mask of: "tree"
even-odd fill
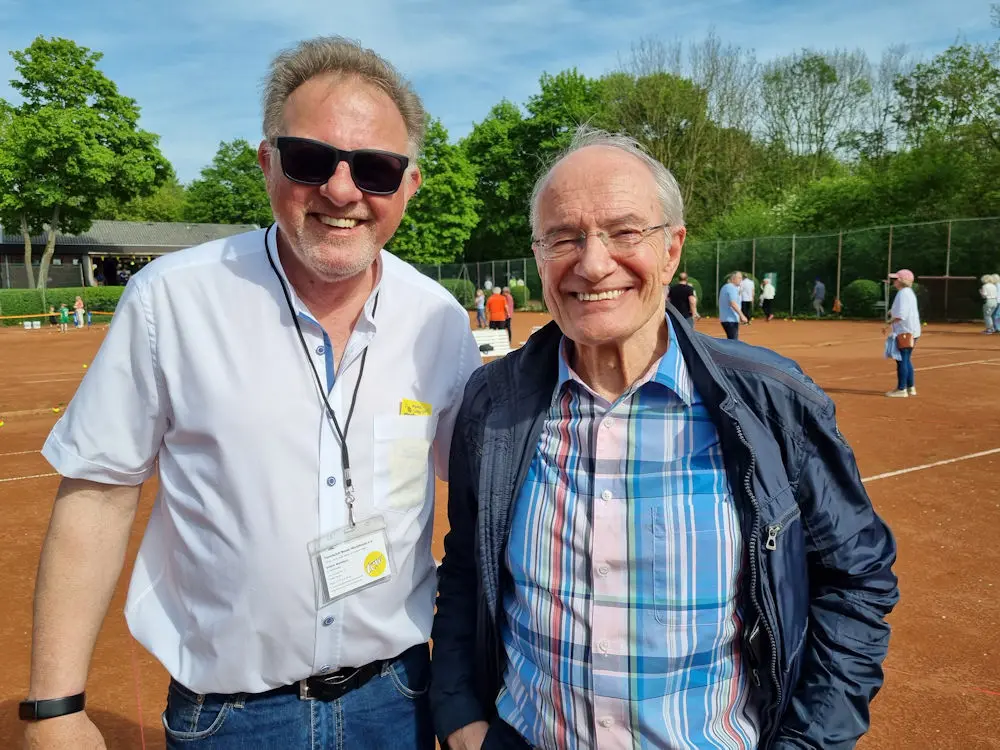
[[[476,173],[464,150],[459,146],[448,143],[448,133],[439,120],[431,120],[428,124],[424,145],[419,164],[423,180],[420,188],[409,204],[400,226],[389,244],[389,249],[403,259],[413,263],[432,264],[453,262],[462,255],[466,243],[479,220],[478,210],[480,203],[476,196]]]
[[[123,205],[109,199],[103,200],[98,218],[125,221],[156,222],[180,222],[184,220],[186,197],[184,186],[178,182],[173,174],[151,195],[134,198]]]
[[[187,189],[184,216],[186,221],[202,223],[269,225],[273,219],[266,188],[265,178],[258,165],[256,149],[244,139],[237,139],[230,142],[221,142],[219,148],[210,165],[202,169],[200,178],[193,181]]]
[[[7,118],[6,133],[0,147],[0,222],[20,227],[25,241],[25,262],[29,283],[33,285],[31,236],[47,230],[47,240],[40,266],[38,286],[44,289],[58,231],[74,234],[86,231],[99,211],[101,199],[109,196],[121,202],[151,192],[169,174],[169,165],[157,147],[158,137],[138,127],[139,109],[134,100],[119,93],[114,83],[96,67],[102,56],[67,39],[37,37],[26,50],[11,52],[19,78],[10,81],[23,100],[18,107],[0,101]]]
[[[968,44],[954,45],[928,62],[916,65],[909,75],[900,76],[896,82],[896,89],[901,100],[896,120],[912,145],[919,145],[927,138],[967,139],[971,138],[985,144],[996,152],[1000,152],[1000,42],[990,47]]]
[[[797,54],[775,60],[765,66],[762,82],[763,124],[766,137],[773,142],[783,143],[795,154],[812,156],[814,165],[813,176],[818,178],[823,160],[835,154],[841,135],[857,129],[857,111],[871,91],[870,66],[863,52],[850,53],[839,50],[827,53],[804,50]]]

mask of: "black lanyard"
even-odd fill
[[[311,369],[328,416],[340,443],[345,496],[351,528],[355,526],[353,507],[355,500],[355,495],[351,476],[349,454],[346,439],[354,411],[360,385],[364,371],[368,350],[367,345],[362,354],[359,372],[353,392],[347,418],[342,430],[327,397],[327,391],[323,386],[306,341],[287,287],[272,258],[267,242],[267,233],[271,227],[265,233],[265,250],[271,267],[281,286],[291,316],[307,361]],[[376,293],[372,310],[372,317],[374,318],[378,300],[378,293]]]

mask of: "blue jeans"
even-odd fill
[[[318,750],[322,748],[356,748],[360,750],[387,748],[433,750],[435,743],[427,694],[429,682],[429,650],[426,643],[408,650],[396,660],[384,665],[381,674],[334,701],[303,700],[291,693],[197,695],[175,681],[171,681],[163,722],[168,750],[229,750],[239,748],[279,748],[283,750]]]
[[[899,349],[901,359],[896,363],[897,367],[897,390],[903,390],[907,388],[914,387],[914,371],[912,363],[912,356],[913,348],[909,349]]]
[[[484,309],[477,308],[476,312],[477,314],[477,325],[481,328],[485,327],[487,323],[486,317]]]
[[[739,322],[721,322],[721,325],[725,332],[727,339],[734,340],[738,340],[739,336]]]

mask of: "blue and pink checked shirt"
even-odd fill
[[[535,746],[547,748],[712,748],[738,750],[757,747],[760,725],[739,648],[742,620],[738,605],[739,582],[745,570],[744,545],[716,430],[688,374],[671,328],[669,349],[632,388],[612,404],[592,392],[568,366],[564,340],[559,377],[544,427],[525,482],[514,504],[512,527],[505,560],[515,585],[503,602],[506,617],[503,638],[509,664],[497,702],[499,715]]]

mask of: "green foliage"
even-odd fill
[[[697,279],[689,276],[687,283],[694,288],[696,297],[698,298],[699,311],[704,300],[701,282]]]
[[[875,304],[883,300],[883,293],[881,285],[877,282],[864,279],[859,279],[852,282],[843,288],[841,295],[844,316],[849,317],[870,318],[879,317],[879,311]]]
[[[232,224],[254,224],[258,226],[266,226],[272,222],[272,216],[264,176],[258,164],[256,148],[242,138],[227,142],[222,142],[210,166],[202,169],[200,178],[193,181],[186,191],[186,202],[183,213],[185,221],[203,223]]]
[[[96,287],[76,288],[68,287],[43,290],[37,289],[0,289],[0,315],[30,315],[48,312],[48,306],[54,306],[57,310],[63,302],[72,310],[77,295],[82,297],[88,310],[95,312],[114,312],[125,287]],[[20,321],[2,321],[9,325],[20,325]]]
[[[703,239],[718,239],[727,240],[769,236],[784,233],[787,220],[773,208],[760,199],[751,198],[737,205],[727,213],[717,216],[706,228],[702,235]]]
[[[474,284],[469,280],[465,278],[447,278],[441,279],[440,284],[452,294],[464,308],[469,309],[474,308],[475,289]]]
[[[100,200],[109,197],[120,203],[150,193],[170,175],[170,166],[157,147],[158,137],[138,127],[139,109],[134,100],[120,94],[114,83],[96,68],[102,56],[67,39],[37,37],[26,50],[11,52],[18,75],[10,84],[24,100],[16,107],[0,100],[4,133],[0,143],[0,222],[11,227],[20,227],[32,236],[47,229],[49,234],[38,282],[43,286],[54,247],[56,231],[78,234],[87,230],[100,210]]]
[[[150,195],[137,197],[123,204],[117,203],[110,198],[102,199],[100,212],[98,218],[123,221],[148,222],[182,222],[184,218],[186,199],[185,189],[172,174],[169,179]]]
[[[448,144],[448,134],[439,120],[431,119],[428,125],[423,152],[419,160],[422,182],[420,189],[410,201],[399,228],[389,244],[389,249],[408,262],[426,264],[449,263],[459,259],[470,236],[479,221],[480,200],[476,196],[476,171],[465,152],[460,146]]]
[[[529,300],[529,290],[526,284],[523,286],[514,286],[510,289],[516,310],[522,310],[526,308]]]

